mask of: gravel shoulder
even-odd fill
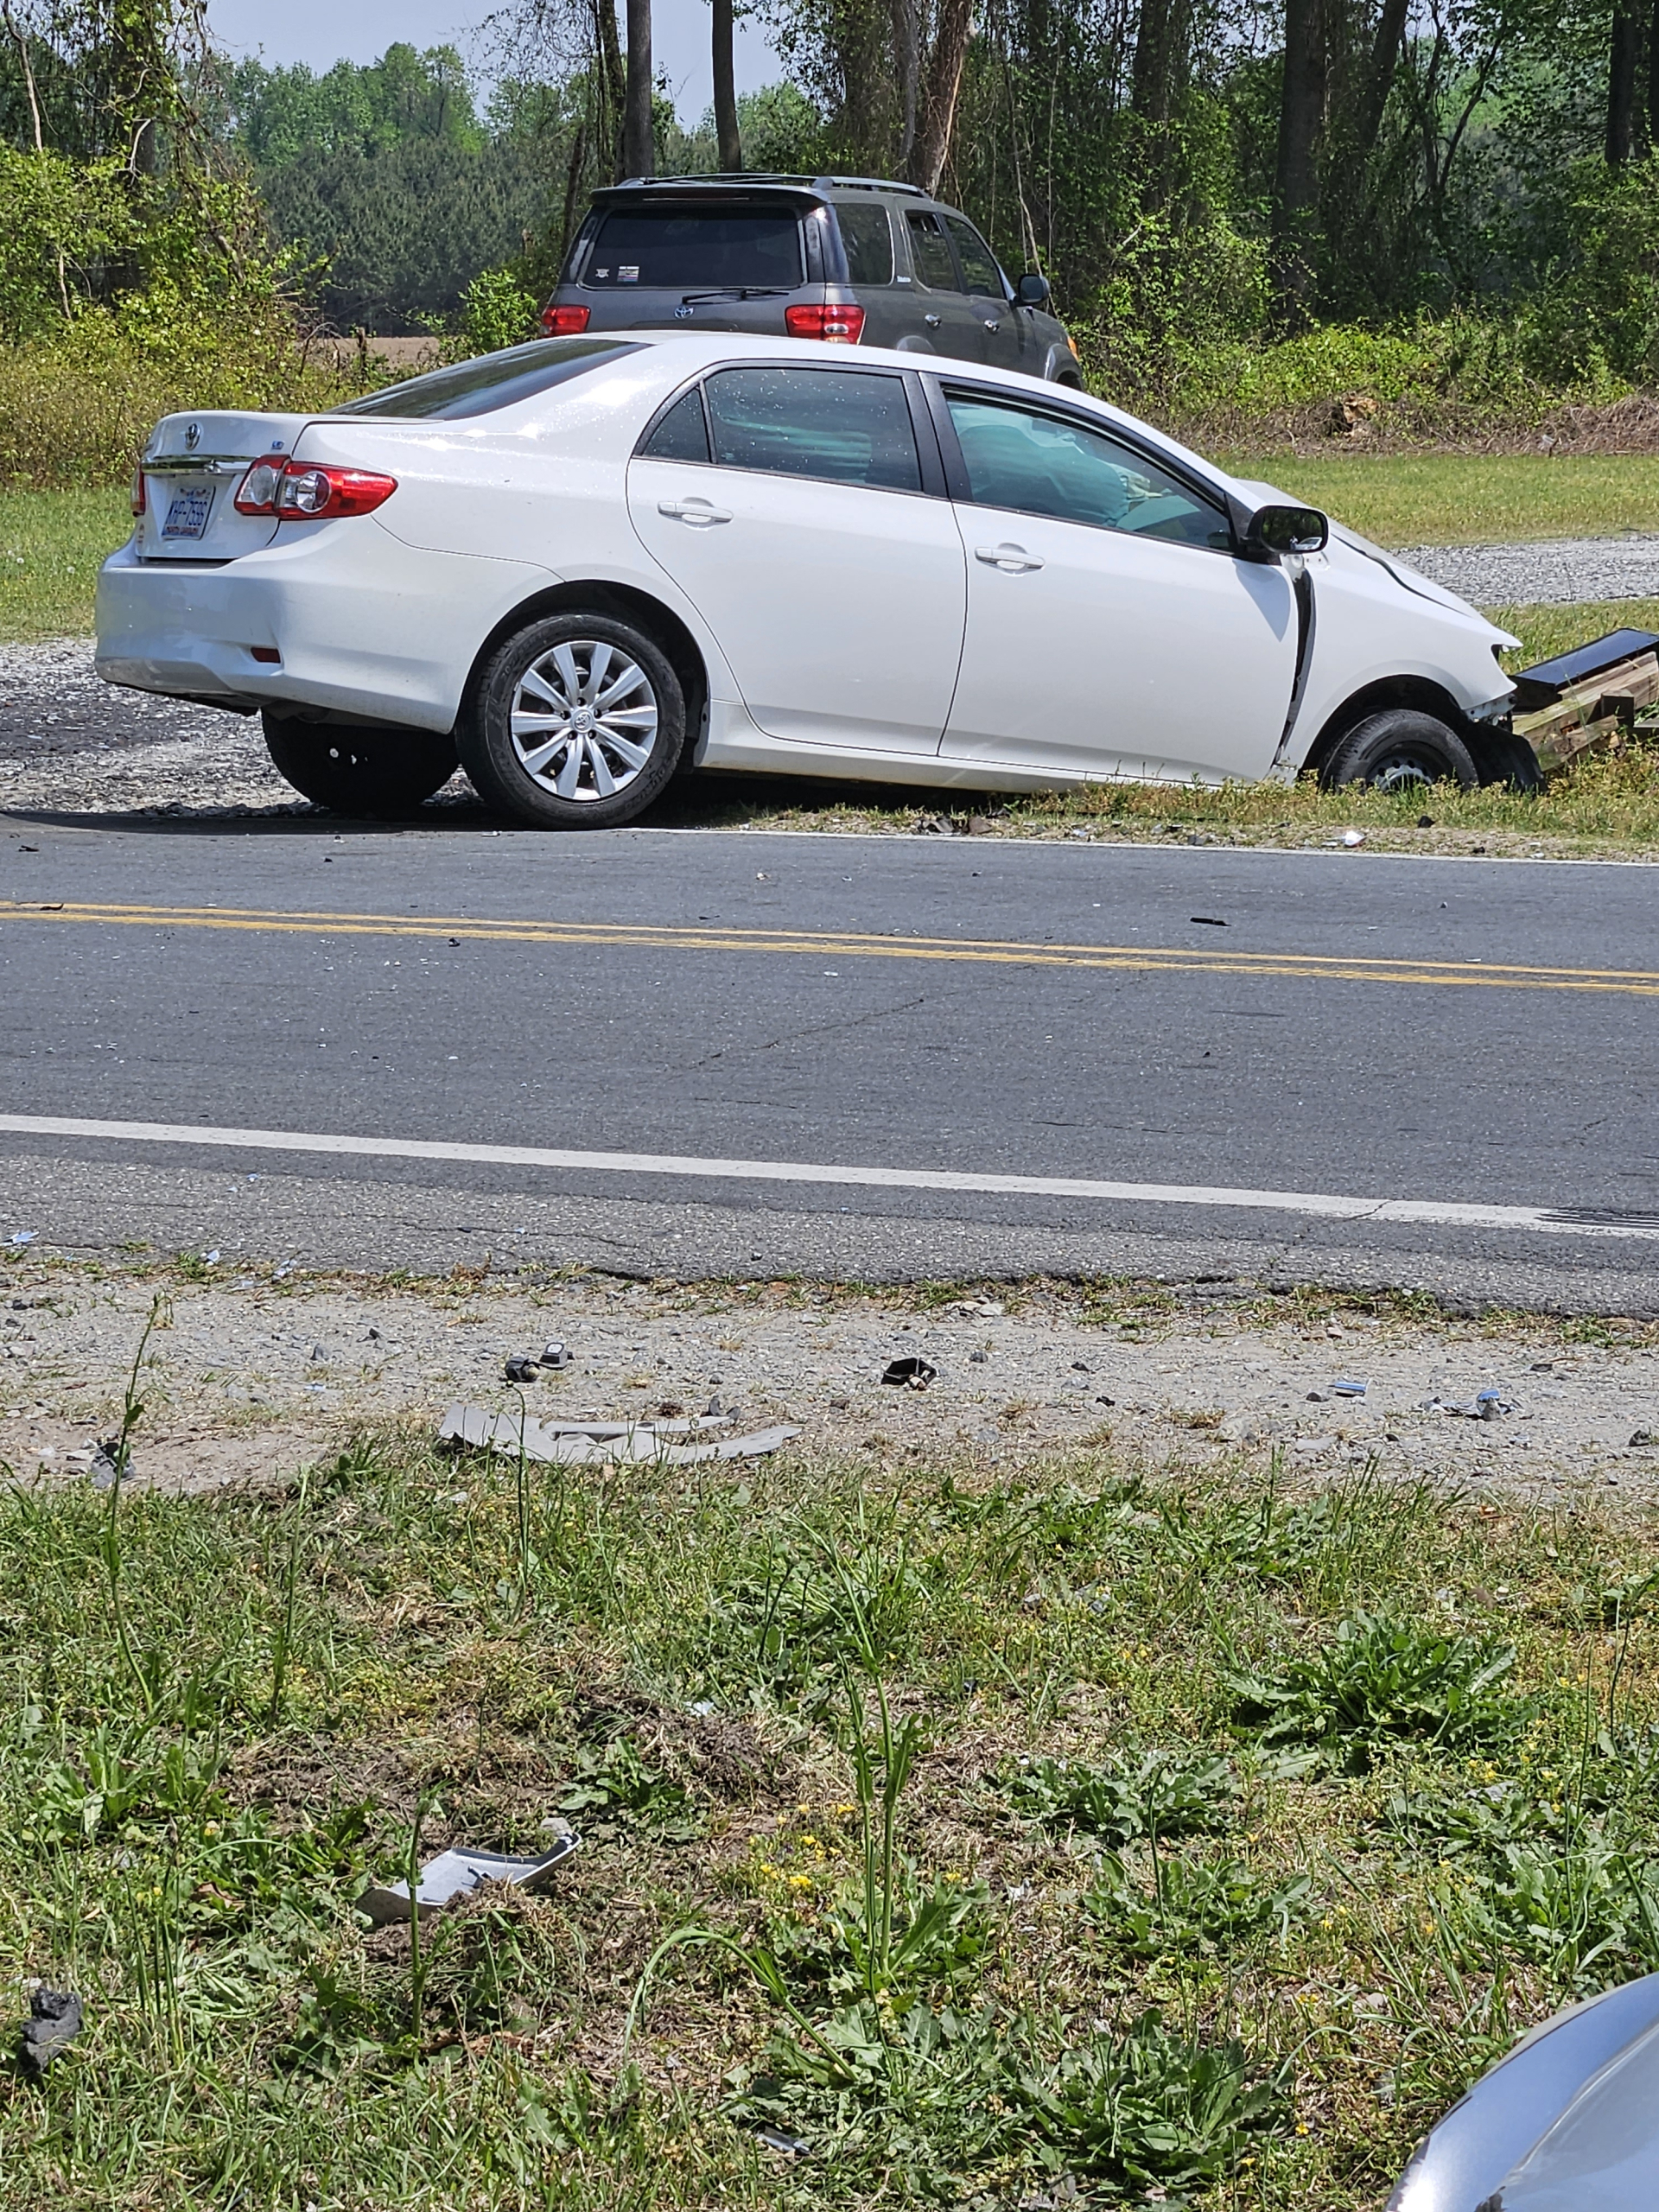
[[[1659,595],[1659,536],[1629,533],[1618,537],[1560,540],[1471,547],[1427,547],[1402,550],[1397,557],[1440,585],[1483,607],[1564,605]]]
[[[1319,1481],[1370,1467],[1381,1479],[1505,1488],[1559,1503],[1592,1485],[1645,1497],[1659,1487],[1659,1450],[1632,1440],[1659,1432],[1659,1331],[1625,1324],[1589,1329],[1538,1318],[1498,1325],[1331,1301],[1139,1306],[1043,1283],[941,1301],[937,1294],[874,1295],[786,1286],[648,1285],[456,1277],[423,1285],[294,1274],[203,1282],[163,1279],[141,1389],[146,1408],[133,1450],[137,1479],[193,1491],[287,1479],[367,1422],[406,1422],[429,1430],[454,1399],[510,1411],[520,1400],[503,1375],[506,1357],[563,1340],[573,1363],[525,1386],[524,1402],[538,1419],[639,1420],[719,1406],[741,1431],[785,1422],[803,1430],[799,1451],[1004,1465],[1103,1447],[1154,1469],[1236,1467],[1245,1475]],[[0,1299],[0,1465],[16,1479],[86,1479],[92,1448],[118,1424],[121,1396],[158,1283],[72,1264],[13,1264]],[[889,1362],[916,1357],[937,1371],[925,1390],[882,1383]],[[1504,1409],[1490,1420],[1443,1409],[1472,1402],[1495,1389]],[[1334,1391],[1344,1379],[1365,1382],[1363,1397]]]

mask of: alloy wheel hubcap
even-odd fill
[[[525,772],[540,787],[567,801],[591,803],[609,798],[629,787],[647,765],[654,749],[659,717],[654,690],[642,667],[621,649],[606,641],[576,639],[560,644],[532,662],[518,680],[509,713],[514,752]]]

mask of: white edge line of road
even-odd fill
[[[108,1141],[513,1166],[581,1173],[1066,1198],[1146,1205],[1243,1209],[1377,1223],[1429,1224],[1527,1232],[1656,1237],[1659,1226],[1554,1220],[1541,1208],[1084,1179],[551,1148],[71,1117],[0,1114],[0,1133]]]

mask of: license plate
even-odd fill
[[[213,486],[199,485],[187,487],[173,494],[161,534],[163,539],[199,539],[204,535],[214,497]]]

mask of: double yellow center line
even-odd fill
[[[1219,948],[1077,944],[696,925],[670,925],[271,910],[76,900],[53,904],[0,900],[0,921],[73,924],[330,938],[362,937],[443,942],[609,946],[647,950],[882,960],[1269,977],[1401,985],[1659,995],[1659,972],[1613,969],[1241,950]]]

